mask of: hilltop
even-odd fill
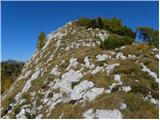
[[[24,66],[20,75],[5,94],[2,94],[2,105],[1,110],[3,118],[158,118],[159,110],[158,106],[159,102],[159,81],[158,76],[159,70],[158,66],[159,56],[158,54],[159,50],[152,45],[144,43],[135,43],[133,37],[134,33],[129,35],[119,34],[113,31],[103,29],[91,26],[87,27],[81,25],[77,25],[77,21],[67,23],[66,25],[49,34],[42,48],[37,49],[35,53],[31,58]],[[111,43],[116,39],[120,39],[115,43],[116,47]]]

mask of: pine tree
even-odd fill
[[[104,26],[102,21],[101,17],[98,17],[98,24],[100,29],[103,29]]]
[[[142,39],[143,41],[143,42],[151,44],[158,48],[159,42],[159,31],[157,30],[152,29],[154,28],[146,27],[138,27],[137,30],[138,33],[139,31],[139,37],[138,35],[139,39]]]
[[[46,36],[44,32],[41,32],[38,38],[37,47],[38,50],[42,50],[41,49],[45,44],[46,40]]]

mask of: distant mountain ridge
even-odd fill
[[[1,62],[3,64],[4,63],[13,64],[17,64],[19,63],[22,64],[20,63],[24,64],[26,62],[17,60],[9,59]]]

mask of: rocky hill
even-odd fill
[[[148,45],[135,43],[111,50],[105,50],[100,48],[100,43],[106,39],[112,34],[106,30],[98,29],[86,28],[82,26],[78,26],[73,22],[69,22],[63,27],[54,32],[50,33],[47,37],[47,41],[41,50],[37,50],[32,57],[24,66],[21,74],[8,91],[7,93],[2,95],[1,117],[6,118],[81,118],[158,118],[159,109],[158,107],[159,101],[158,72],[159,74],[158,61],[158,49]]]

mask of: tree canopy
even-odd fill
[[[84,18],[81,18],[77,21],[78,25],[83,26],[85,26],[87,28],[97,28],[106,30],[116,34],[130,37],[134,39],[136,35],[136,33],[132,31],[133,30],[128,27],[123,25],[121,19],[119,19],[116,17],[114,17],[110,19],[103,18],[99,17],[94,19],[90,19],[86,18],[82,17]]]
[[[139,36],[140,40],[141,38],[143,42],[154,45],[156,47],[158,47],[159,43],[159,31],[157,30],[155,30],[152,28],[144,26],[145,27],[139,27],[136,29],[139,34],[138,38]]]

